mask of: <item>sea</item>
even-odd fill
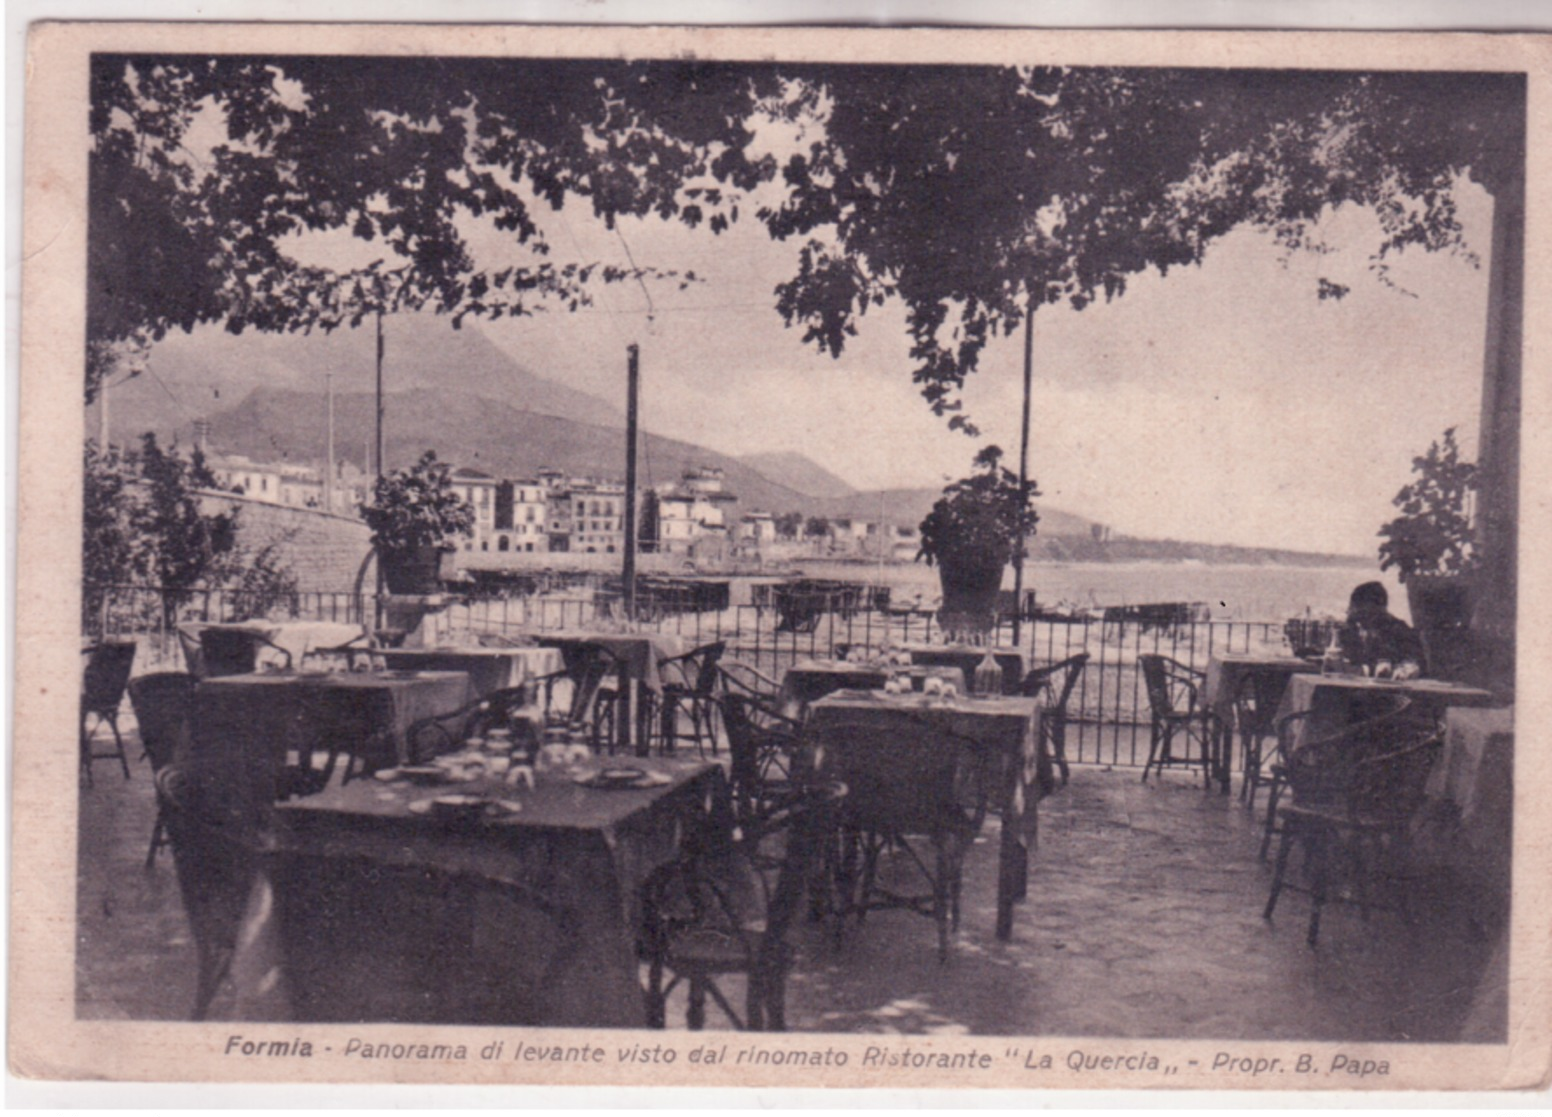
[[[1391,571],[1379,572],[1376,562],[1366,565],[1356,559],[1352,565],[1304,566],[1269,564],[1215,564],[1196,561],[1089,563],[1032,562],[1024,568],[1024,587],[1035,592],[1039,608],[1081,613],[1109,606],[1187,602],[1204,607],[1196,615],[1215,620],[1282,622],[1294,617],[1337,618],[1344,615],[1350,591],[1360,582],[1379,581],[1389,590],[1391,613],[1409,620],[1405,591]],[[796,564],[805,577],[889,585],[894,606],[920,600],[924,608],[934,607],[940,593],[936,569],[920,563],[871,564],[804,560]],[[1012,569],[1005,571],[1004,589],[1013,589]]]

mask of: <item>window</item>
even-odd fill
[[[504,534],[499,537],[498,544],[498,550],[502,552],[507,552],[510,548],[510,540],[508,536]]]
[[[489,551],[489,544],[488,540],[482,540],[480,546],[481,551]]]

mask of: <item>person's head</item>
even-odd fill
[[[1357,586],[1352,592],[1349,603],[1348,618],[1355,619],[1386,613],[1388,606],[1388,594],[1382,583],[1375,581],[1371,581]]]

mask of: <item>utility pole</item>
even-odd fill
[[[382,310],[378,308],[375,318],[376,337],[375,350],[376,382],[375,400],[376,420],[375,448],[376,452],[376,479],[381,482],[383,475],[384,403],[383,396],[383,368],[384,348]],[[382,566],[382,554],[378,553],[376,563],[376,625],[380,628],[384,626],[384,574]]]
[[[334,492],[335,457],[334,428],[334,395],[332,387],[332,368],[326,372],[327,412],[326,466],[324,476],[323,492],[325,512],[331,514],[335,511]]]
[[[1032,385],[1032,331],[1035,305],[1031,295],[1026,311],[1024,347],[1021,443],[1018,478],[1020,495],[1020,525],[1014,553],[1014,609],[1013,638],[1015,646],[1021,646],[1021,627],[1025,534],[1022,524],[1024,494],[1027,478]]]
[[[625,616],[630,619],[635,618],[636,580],[636,499],[637,473],[636,469],[639,408],[639,347],[633,343],[627,347],[628,362],[625,499],[624,504],[624,555],[623,576]]]
[[[376,478],[381,480],[384,470],[384,409],[383,376],[384,346],[382,310],[376,312],[376,434],[375,438]]]
[[[109,433],[109,408],[108,393],[109,385],[106,371],[99,380],[98,399],[99,408],[98,419],[98,453],[105,453],[108,447]]]

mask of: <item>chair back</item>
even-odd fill
[[[190,719],[196,679],[190,674],[181,672],[162,672],[133,678],[128,685],[128,692],[135,715],[142,743],[154,771],[158,771],[185,753],[189,743]]]
[[[720,675],[719,663],[726,650],[726,642],[719,641],[695,649],[689,656],[696,665],[693,689],[696,696],[702,698],[714,697]]]
[[[567,721],[574,725],[585,723],[591,715],[599,690],[607,679],[618,671],[620,659],[608,646],[594,644],[582,644],[571,653],[567,673],[573,685],[573,691],[567,715]]]
[[[207,628],[199,634],[204,677],[209,678],[252,673],[257,669],[258,637],[253,633],[231,629]]]
[[[1236,723],[1242,733],[1265,735],[1274,733],[1276,711],[1280,706],[1288,685],[1288,674],[1277,671],[1255,671],[1241,677],[1234,699]]]
[[[806,776],[811,765],[805,762],[801,725],[754,699],[739,695],[725,695],[719,701],[729,741],[729,780],[736,821],[742,825],[761,820],[769,813],[772,803],[789,795]]]
[[[1399,695],[1390,700],[1385,711],[1318,738],[1296,741],[1290,727],[1280,732],[1280,748],[1284,751],[1288,785],[1296,804],[1307,807],[1350,807],[1361,799],[1370,804],[1373,796],[1363,789],[1363,781],[1373,778],[1370,763],[1417,742],[1419,731],[1428,728],[1426,723],[1408,715],[1410,700]],[[1283,719],[1289,727],[1294,719]]]
[[[1182,713],[1180,702],[1183,697],[1188,698],[1193,692],[1189,679],[1185,676],[1189,669],[1169,657],[1156,654],[1145,654],[1138,657],[1152,714],[1156,718],[1176,716]]]
[[[1022,695],[1026,697],[1047,697],[1046,710],[1064,715],[1069,699],[1090,658],[1089,653],[1081,653],[1054,664],[1032,670],[1025,676],[1021,689]]]
[[[90,648],[83,675],[81,699],[83,711],[98,714],[114,714],[122,702],[132,669],[137,645],[132,641],[104,642]]]
[[[200,986],[192,1016],[202,1020],[220,974],[235,950],[252,886],[259,868],[263,838],[257,815],[227,771],[216,766],[176,763],[165,765],[155,776],[156,790],[173,855],[181,898],[200,958]]]
[[[984,820],[995,769],[977,743],[924,725],[881,725],[870,723],[824,725],[816,731],[816,744],[820,751],[820,776],[844,784],[848,790],[842,812],[846,824],[868,831],[902,834],[974,833]]]

